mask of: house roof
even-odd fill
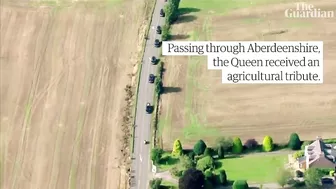
[[[319,138],[316,140],[311,144],[307,146],[306,145],[305,152],[306,150],[305,154],[308,155],[309,160],[309,164],[313,163],[314,162],[319,159],[319,158],[324,157],[333,162],[334,163],[336,163],[336,146],[329,144],[324,143],[322,139],[320,138]]]

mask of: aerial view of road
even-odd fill
[[[150,144],[145,144],[144,141],[151,141],[151,131],[150,127],[152,116],[146,112],[146,104],[148,103],[153,104],[154,90],[154,84],[148,82],[149,74],[156,74],[156,65],[152,65],[150,59],[153,56],[158,57],[160,48],[155,48],[154,43],[155,39],[159,39],[161,42],[161,36],[156,33],[156,27],[160,25],[161,27],[164,23],[164,17],[160,17],[160,9],[162,9],[164,5],[164,0],[158,0],[155,6],[153,14],[149,32],[147,38],[142,64],[138,96],[138,101],[136,109],[135,128],[133,161],[132,166],[132,188],[141,189],[147,189],[150,177],[151,172],[150,151]]]

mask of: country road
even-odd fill
[[[152,177],[151,168],[150,152],[151,144],[144,144],[144,140],[151,141],[151,131],[150,126],[152,118],[152,114],[146,114],[146,103],[150,103],[153,104],[154,92],[154,84],[149,83],[149,74],[153,74],[156,75],[157,65],[152,65],[149,59],[152,56],[159,57],[160,53],[159,54],[160,48],[155,48],[154,43],[155,39],[159,39],[161,42],[161,35],[156,33],[156,26],[160,25],[161,27],[164,23],[164,18],[160,16],[160,9],[163,9],[164,5],[164,0],[157,0],[152,17],[152,19],[148,36],[149,39],[146,42],[143,59],[138,91],[138,101],[136,109],[135,125],[134,146],[134,153],[131,155],[134,159],[132,163],[132,180],[131,189],[149,189],[149,181]]]

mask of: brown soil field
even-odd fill
[[[1,133],[0,138],[1,188],[8,189],[125,189],[127,184],[126,164],[121,152],[121,142],[124,136],[121,127],[123,109],[126,105],[125,98],[125,86],[131,83],[130,75],[141,51],[146,22],[145,17],[149,14],[147,2],[140,0],[126,0],[121,2],[104,1],[80,2],[75,3],[62,1],[58,4],[54,2],[2,1],[1,8],[1,52],[0,56],[1,66]]]
[[[172,34],[175,40],[241,41],[239,40],[254,41],[265,40],[269,41],[312,40],[324,40],[324,84],[320,85],[262,85],[258,84],[250,85],[229,85],[221,83],[222,74],[220,70],[207,70],[206,57],[166,56],[164,79],[164,86],[168,89],[161,99],[161,115],[159,121],[159,138],[163,147],[171,150],[174,139],[179,138],[186,149],[192,147],[196,140],[202,139],[211,146],[218,136],[239,136],[243,141],[249,138],[255,138],[261,142],[265,135],[271,135],[275,142],[286,142],[291,132],[297,132],[303,140],[313,140],[317,135],[327,138],[336,137],[336,78],[334,73],[336,72],[335,56],[336,46],[336,18],[323,19],[319,18],[302,19],[296,18],[286,18],[283,11],[287,8],[293,8],[293,4],[279,4],[234,10],[227,14],[219,16],[209,12],[205,13],[190,13],[189,18],[195,21],[180,21],[173,26]],[[336,1],[308,1],[324,10],[336,10]],[[287,32],[280,34],[263,36],[264,32],[283,30]]]

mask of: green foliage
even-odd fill
[[[220,158],[224,158],[225,154],[230,151],[230,150],[233,146],[233,140],[230,138],[221,137],[216,140],[216,145],[218,149],[218,154]],[[222,152],[219,152],[220,151]],[[219,154],[220,153],[222,154]]]
[[[155,80],[155,90],[158,95],[162,94],[163,90],[163,85],[161,77],[157,77]]]
[[[154,164],[158,164],[159,163],[163,153],[165,152],[161,149],[159,148],[153,148],[151,151],[151,155],[150,153],[151,159],[154,163]]]
[[[288,147],[292,149],[293,150],[299,150],[301,146],[301,141],[297,133],[292,133],[290,136],[289,142],[288,143]]]
[[[311,144],[313,142],[309,141],[304,141],[301,146],[301,150],[305,150],[305,146],[307,146]]]
[[[166,23],[162,28],[162,36],[161,34],[162,38],[162,41],[166,41],[171,39],[170,26],[170,25]]]
[[[165,17],[165,21],[167,24],[171,24],[176,20],[178,15],[177,16],[177,11],[179,11],[175,8],[177,7],[173,5],[172,2],[168,2],[164,7]]]
[[[170,169],[170,173],[174,176],[177,177],[181,177],[183,174],[183,170],[181,170],[178,166],[174,166],[174,167]]]
[[[307,170],[304,174],[305,183],[308,188],[318,188],[320,185],[320,181],[322,176],[323,176],[319,170],[314,168],[311,168]]]
[[[278,170],[277,178],[275,179],[277,179],[277,183],[282,187],[284,187],[288,182],[291,178],[292,177],[291,173],[288,170],[284,169],[280,169],[282,170]]]
[[[236,189],[248,189],[249,187],[246,180],[237,180],[233,183],[233,187],[231,188]]]
[[[293,154],[293,158],[296,159],[304,156],[304,151],[300,150],[301,151],[298,151]]]
[[[195,155],[202,155],[204,152],[207,146],[206,145],[204,141],[203,140],[199,140],[194,146],[193,152],[194,150]]]
[[[179,161],[180,159],[179,164],[182,170],[186,170],[194,167],[195,165],[193,161],[189,156],[183,155],[184,156],[180,156]]]
[[[213,169],[214,167],[214,162],[213,158],[209,156],[206,156],[197,161],[196,168],[199,170],[204,171],[208,169]]]
[[[333,171],[332,169],[329,173],[329,176],[333,177],[335,173],[334,169]]]
[[[174,141],[173,149],[172,154],[175,155],[179,156],[183,154],[183,150],[182,145],[180,141],[180,139],[179,141],[178,139]]]
[[[214,187],[211,181],[211,179],[209,180],[205,180],[205,184],[204,189],[213,189]]]
[[[205,182],[205,178],[202,172],[194,168],[192,168],[187,170],[186,170],[182,177],[179,180],[179,184],[178,182],[179,188],[180,189],[204,189]]]
[[[211,156],[211,148],[206,148],[204,152],[204,155],[207,156]]]
[[[243,149],[243,146],[240,138],[236,137],[233,139],[233,144],[232,151],[233,153],[238,154],[242,153]]]
[[[265,152],[269,152],[273,150],[274,148],[274,146],[272,138],[269,136],[265,136],[263,142],[263,149]]]
[[[227,176],[225,170],[221,170],[219,173],[219,183],[222,185],[226,185],[227,183]]]
[[[162,178],[157,178],[150,181],[150,189],[160,189],[161,184],[162,182]]]
[[[204,175],[206,180],[211,180],[213,178],[213,174],[211,169],[208,169],[204,171]]]
[[[223,147],[219,146],[217,149],[218,157],[219,158],[221,159],[224,158],[224,152]]]

